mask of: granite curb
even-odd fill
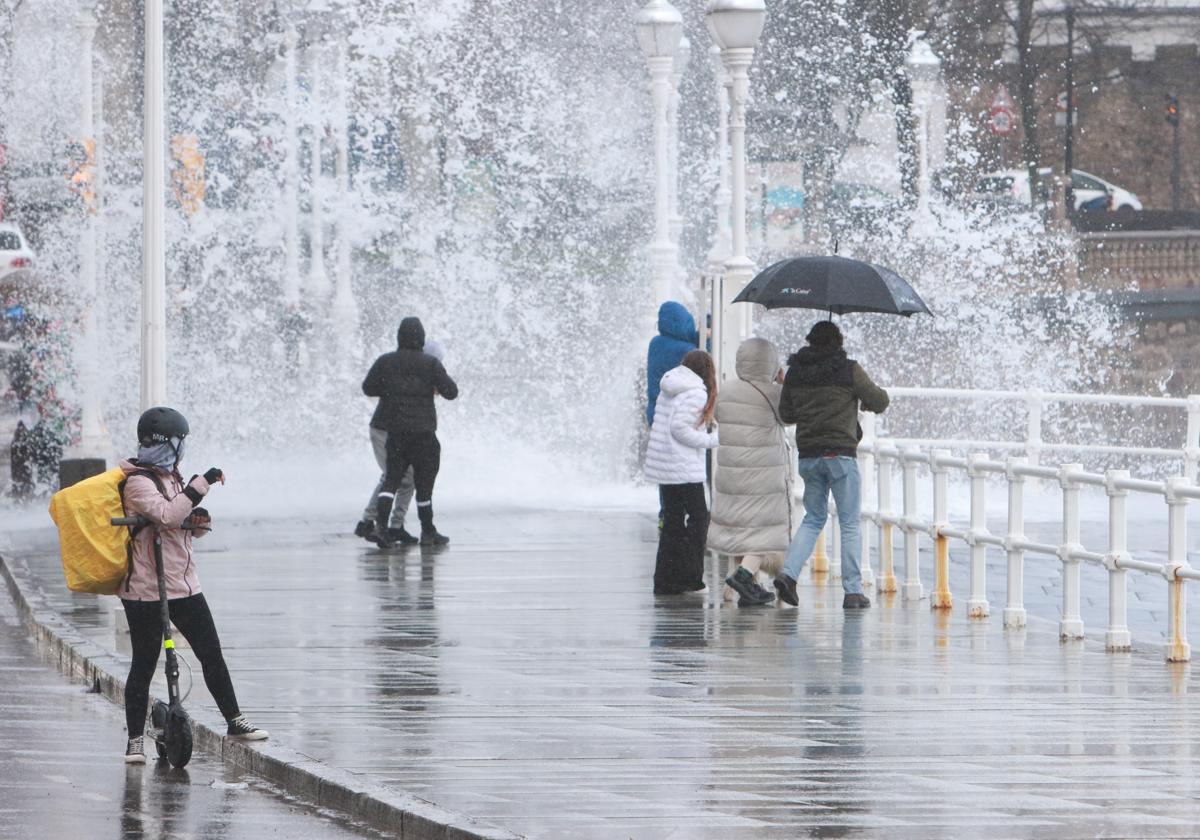
[[[228,740],[214,724],[193,718],[195,745],[231,765],[255,773],[290,794],[341,813],[402,840],[521,840],[521,836],[500,828],[489,826],[414,796],[368,781],[358,774],[336,768],[277,743],[250,743]],[[127,664],[84,637],[58,613],[45,607],[20,558],[0,557],[0,569],[10,594],[39,649],[55,661],[60,672],[77,682],[83,683],[116,704],[123,704],[124,680],[115,675],[127,670]]]

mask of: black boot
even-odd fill
[[[420,545],[425,546],[439,546],[448,544],[449,538],[439,533],[434,526],[433,519],[432,504],[428,502],[424,503],[418,502],[417,508],[421,527]]]
[[[387,526],[393,504],[393,496],[381,494],[377,500],[377,515],[375,523],[374,537],[380,548],[389,549],[393,547],[394,542]]]
[[[359,521],[356,525],[354,531],[355,536],[366,540],[372,543],[376,543],[375,532],[375,524],[373,520],[364,519]]]

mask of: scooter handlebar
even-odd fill
[[[110,524],[116,527],[145,527],[152,524],[151,520],[143,516],[128,516],[126,517],[115,517],[110,519]],[[211,531],[210,527],[206,525],[194,523],[189,516],[185,521],[178,526],[180,530],[191,531]]]
[[[141,516],[128,516],[126,517],[115,517],[110,520],[110,524],[114,526],[138,527],[148,525],[150,520]]]

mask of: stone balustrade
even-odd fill
[[[1082,284],[1091,288],[1131,290],[1180,289],[1200,286],[1200,230],[1084,233],[1079,235],[1079,277]]]

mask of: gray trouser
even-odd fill
[[[406,472],[396,493],[388,526],[394,528],[403,528],[404,519],[415,490],[413,469],[410,467]],[[386,473],[386,447],[388,435],[386,431],[371,427],[370,434],[373,451],[381,472]],[[371,496],[362,516],[364,521],[374,521],[376,517],[378,494],[384,490],[385,475],[381,475],[376,487]]]

